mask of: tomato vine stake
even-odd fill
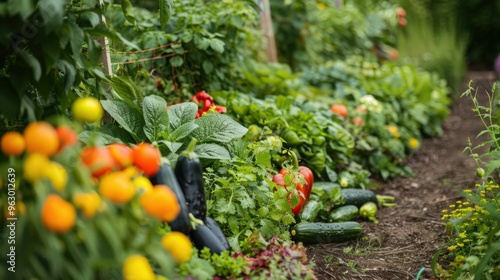
[[[102,52],[100,61],[103,63],[105,70],[106,68],[106,73],[110,76],[114,75],[113,74],[111,63],[110,51],[108,38],[106,37],[97,37],[96,39],[100,44],[103,47],[104,51]],[[99,0],[99,7],[102,9],[104,5],[104,1],[103,0]],[[100,21],[104,24],[106,23],[105,16],[101,15]]]
[[[276,49],[274,32],[272,20],[271,15],[271,11],[270,7],[269,0],[260,0],[260,17],[261,27],[267,43],[266,50],[267,57],[270,62],[277,62],[277,53]]]

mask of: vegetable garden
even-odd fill
[[[345,1],[161,0],[157,1],[37,0],[0,1],[0,131],[1,143],[0,166],[1,250],[0,279],[330,279],[377,279],[360,264],[340,260],[354,248],[366,258],[377,256],[373,244],[383,247],[383,241],[372,237],[393,221],[391,215],[404,210],[405,196],[393,184],[421,178],[419,165],[434,140],[446,137],[455,114],[452,105],[461,102],[485,130],[469,130],[483,138],[466,141],[476,135],[455,135],[465,141],[457,149],[470,155],[472,162],[462,172],[473,174],[467,183],[444,192],[458,200],[436,198],[439,227],[439,240],[425,240],[434,246],[428,259],[413,260],[418,266],[404,275],[394,274],[397,279],[494,279],[499,275],[497,178],[499,153],[495,87],[494,83],[478,90],[473,82],[463,89],[467,44],[459,41],[458,31],[442,40],[433,40],[432,50],[419,49],[417,28],[434,28],[423,24],[432,5],[420,0],[421,6],[403,1]],[[277,57],[269,57],[269,27],[273,31]],[[417,194],[418,203],[429,203],[423,193]],[[428,36],[443,37],[438,28]],[[450,41],[457,46],[450,51]]]

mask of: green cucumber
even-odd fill
[[[338,222],[349,221],[353,220],[359,216],[359,209],[357,206],[353,205],[345,205],[331,211],[328,216],[329,222]]]
[[[362,234],[362,229],[359,223],[352,221],[346,221],[348,222],[325,223],[314,223],[306,222],[300,223],[294,226],[291,231],[292,239],[297,242],[301,242],[305,244],[330,243],[341,242],[355,239]]]
[[[310,200],[306,202],[306,203],[299,214],[299,220],[301,221],[314,222],[318,214],[324,207],[323,203],[318,201],[312,200]]]
[[[344,188],[342,189],[341,190],[341,197],[344,202],[343,204],[336,206],[347,205],[354,205],[358,207],[359,208],[360,207],[367,202],[372,202],[377,203],[377,199],[376,195],[373,191],[369,190],[352,188]]]

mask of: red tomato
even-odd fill
[[[345,105],[341,104],[335,104],[330,107],[330,108],[333,113],[338,115],[342,117],[342,118],[346,118],[348,115],[348,111]]]
[[[76,132],[68,126],[63,125],[56,128],[56,132],[58,136],[59,140],[59,151],[63,150],[66,147],[75,145],[78,141],[78,136]]]
[[[402,27],[405,27],[407,24],[407,19],[403,17],[402,17],[398,19],[398,25]]]
[[[156,147],[151,144],[147,143],[142,143],[137,145],[133,150],[132,157],[134,165],[141,170],[148,176],[152,176],[156,174],[160,168],[161,160],[161,155],[159,151]]]
[[[133,152],[131,148],[124,144],[120,143],[114,143],[109,145],[108,144],[108,149],[114,161],[116,166],[120,169],[124,169],[124,168],[129,166],[133,164],[132,154]]]
[[[92,176],[98,178],[107,173],[115,168],[115,163],[109,151],[106,147],[87,147],[81,151],[81,159],[84,164],[91,170]]]

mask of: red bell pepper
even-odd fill
[[[297,193],[299,197],[299,203],[291,210],[296,217],[300,212],[305,203],[308,201],[312,188],[314,181],[314,177],[312,171],[308,167],[302,166],[298,166],[299,171],[295,174],[294,179],[295,184],[296,182],[296,187]],[[290,173],[287,169],[283,168],[280,172],[273,177],[273,181],[278,185],[282,186],[286,188],[286,185],[284,181],[285,176]],[[296,156],[293,154],[292,156],[294,164],[297,168]],[[300,176],[303,176],[305,183],[303,184]]]

